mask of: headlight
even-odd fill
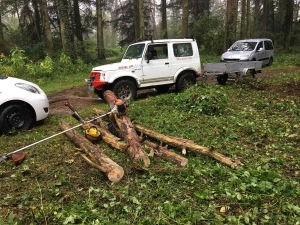
[[[39,90],[35,87],[31,85],[23,83],[16,83],[15,86],[24,90],[31,92],[31,93],[40,94]]]

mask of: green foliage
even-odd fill
[[[300,220],[300,206],[299,202],[300,186],[299,145],[300,141],[299,104],[300,73],[279,73],[268,78],[255,80],[247,78],[224,86],[202,83],[182,93],[174,93],[172,89],[166,94],[138,98],[138,100],[130,102],[128,116],[144,126],[166,135],[186,138],[245,164],[242,168],[232,169],[209,157],[187,150],[188,166],[182,168],[155,156],[151,158],[151,166],[145,170],[135,170],[126,153],[117,152],[102,142],[97,144],[101,151],[124,168],[125,174],[120,183],[110,183],[105,175],[98,170],[91,167],[74,152],[76,148],[63,134],[48,141],[26,149],[26,159],[16,167],[11,160],[1,162],[0,175],[1,181],[0,198],[0,224],[145,224],[298,224]],[[0,136],[0,155],[30,144],[61,131],[57,125],[63,119],[73,126],[79,124],[68,114],[57,114],[50,116],[43,124],[36,126],[31,130],[12,136]],[[73,76],[54,76],[41,86],[49,90],[61,82],[63,89],[66,84],[82,84],[85,73],[74,73]],[[92,107],[78,109],[81,115],[88,117],[93,115]],[[107,103],[99,101],[98,107],[104,110],[108,109]],[[181,150],[168,145],[168,149],[181,155]],[[76,129],[83,134],[82,129]]]
[[[191,33],[192,33],[194,38],[196,38],[200,52],[204,53],[213,54],[221,54],[223,51],[223,41],[219,40],[223,40],[224,32],[224,24],[221,17],[205,14],[198,19],[198,21],[194,21],[192,26]]]
[[[175,96],[173,101],[174,105],[173,108],[191,114],[197,114],[202,113],[208,115],[221,115],[225,109],[227,102],[227,96],[222,90],[221,85],[217,91],[216,88],[211,88],[211,86],[204,84],[201,85],[197,85],[180,95]]]

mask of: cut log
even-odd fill
[[[174,162],[178,165],[183,167],[187,165],[188,161],[189,160],[185,158],[180,155],[177,154],[171,151],[170,151],[165,147],[160,146],[150,141],[146,140],[144,142],[145,146],[146,145],[154,150],[154,154],[159,157],[167,161]]]
[[[149,167],[150,165],[150,160],[147,154],[139,141],[139,138],[131,121],[126,115],[126,110],[122,111],[122,113],[114,114],[110,114],[114,116],[115,121],[118,126],[120,130],[120,132],[125,141],[128,145],[129,146],[126,151],[134,164],[137,168]],[[111,109],[115,107],[115,103],[117,100],[119,101],[123,101],[117,98],[115,94],[112,91],[108,90],[106,91],[105,91],[103,95],[105,100],[109,105]],[[122,106],[118,108],[123,108]]]
[[[117,137],[112,134],[106,129],[100,126],[96,125],[92,123],[85,123],[87,124],[83,124],[82,127],[84,130],[88,129],[93,126],[94,126],[100,131],[102,138],[102,140],[106,143],[111,147],[115,149],[120,151],[125,152],[128,146],[126,143],[122,142],[120,138]]]
[[[93,144],[87,139],[76,131],[75,130],[71,130],[65,133],[69,138],[69,139],[82,149],[86,152],[85,153],[89,156],[91,162],[89,164],[94,166],[95,167],[96,167],[107,176],[109,180],[113,182],[117,182],[121,180],[124,174],[124,171],[122,167],[112,160],[101,151],[97,146]],[[63,131],[64,130],[71,128],[71,126],[65,122],[61,120],[60,127]],[[97,165],[92,165],[95,164]]]
[[[182,141],[178,138],[165,135],[159,133],[155,131],[148,129],[144,127],[139,124],[135,124],[135,129],[140,132],[150,137],[163,142],[166,144],[176,147],[180,148],[185,149],[211,157],[232,168],[238,168],[236,167],[241,166],[245,165],[243,164],[238,160],[234,160],[218,152],[209,149],[209,148],[201,146],[189,141]]]
[[[146,140],[147,141],[141,142],[150,148],[153,149],[153,153],[157,156],[165,160],[170,162],[174,162],[178,165],[183,167],[187,165],[188,161],[189,160],[185,158],[180,155],[170,151],[165,147],[160,146],[150,141]],[[109,124],[101,119],[98,119],[97,122],[100,123],[100,127],[92,123],[82,125],[84,129],[88,129],[92,126],[96,126],[101,133],[104,132],[108,134],[104,136],[103,137],[103,141],[108,143],[109,145],[118,150],[122,152],[125,152],[128,145],[124,143],[119,141],[120,139],[117,137],[113,135],[107,130],[108,125]],[[104,111],[96,108],[93,109],[96,115],[100,115],[105,113]],[[119,142],[119,144],[115,145],[114,142]]]

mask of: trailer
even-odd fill
[[[203,66],[203,77],[205,78],[208,76],[213,75],[217,77],[217,80],[219,84],[224,84],[227,82],[228,76],[229,74],[233,74],[237,77],[241,77],[243,76],[250,75],[255,78],[255,74],[260,73],[261,73],[262,69],[262,61],[245,61],[243,62],[239,61],[237,62],[225,62],[209,63],[205,63]]]

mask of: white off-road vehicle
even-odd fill
[[[90,89],[93,89],[99,97],[103,98],[103,92],[107,90],[112,90],[118,98],[126,100],[136,99],[138,89],[147,88],[154,88],[159,92],[167,92],[172,85],[176,85],[176,90],[180,92],[192,86],[196,83],[196,78],[201,75],[201,68],[199,52],[196,40],[192,39],[164,39],[162,40],[151,40],[139,42],[129,45],[120,63],[110,64],[96,67],[92,69],[90,76],[86,81]]]

